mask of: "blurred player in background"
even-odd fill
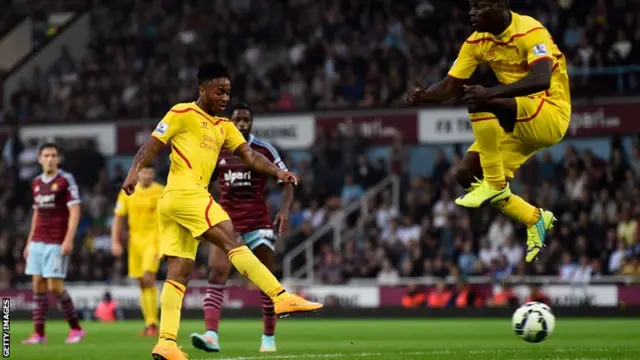
[[[420,87],[410,90],[407,101],[412,104],[446,101],[461,93],[464,102],[468,105],[475,141],[466,154],[457,173],[457,180],[467,191],[466,195],[456,200],[457,205],[474,208],[487,204],[491,204],[513,219],[528,227],[526,262],[534,260],[544,245],[546,234],[553,226],[555,218],[552,212],[537,208],[511,192],[508,181],[522,164],[539,150],[552,146],[561,141],[569,126],[571,111],[569,81],[565,58],[553,41],[547,29],[535,19],[512,12],[508,7],[508,0],[470,0],[471,9],[470,14],[471,23],[476,30],[461,47],[458,57],[445,79],[425,89]],[[464,83],[481,63],[487,63],[493,70],[501,85],[489,88],[477,85],[468,86]]]
[[[60,158],[60,149],[56,144],[48,143],[41,146],[39,154],[39,162],[44,172],[32,181],[33,213],[30,232],[24,252],[26,263],[26,274],[33,276],[33,294],[35,305],[33,312],[33,319],[35,331],[29,338],[23,341],[24,344],[38,344],[46,342],[45,331],[45,321],[48,308],[48,292],[54,293],[58,300],[58,304],[71,328],[65,343],[77,343],[85,337],[85,333],[79,324],[78,317],[71,298],[64,287],[69,258],[73,250],[74,240],[80,217],[81,203],[78,187],[73,176],[59,168]]]
[[[158,295],[155,281],[159,265],[158,248],[158,220],[157,207],[158,201],[165,187],[154,181],[155,175],[153,165],[147,165],[138,172],[138,182],[136,186],[135,193],[129,196],[122,190],[119,194],[114,212],[115,216],[111,231],[112,241],[112,251],[114,256],[119,257],[124,253],[121,238],[124,226],[124,217],[128,218],[129,233],[128,254],[128,269],[129,277],[138,280],[141,290],[140,305],[145,323],[145,329],[139,334],[145,336],[157,336],[158,310],[157,303]]]
[[[273,270],[275,258],[275,235],[266,202],[265,192],[267,177],[253,172],[242,159],[227,150],[221,152],[214,178],[217,178],[221,192],[221,206],[229,215],[235,229],[240,235],[246,245],[269,270]],[[204,308],[206,332],[202,334],[191,334],[192,346],[209,352],[220,352],[218,329],[224,297],[224,286],[230,275],[231,265],[225,253],[217,247],[210,247],[209,262],[211,269],[206,297],[204,301]],[[231,119],[252,149],[260,153],[284,171],[288,171],[277,151],[272,145],[252,135],[253,113],[247,105],[236,105],[233,109]],[[263,292],[261,298],[264,325],[260,352],[276,352],[275,336],[276,317],[272,300]],[[293,198],[293,185],[284,183],[282,207],[274,220],[280,234],[286,230],[289,211]]]
[[[182,360],[187,358],[176,344],[184,295],[193,268],[199,240],[204,240],[221,248],[238,271],[257,285],[273,301],[276,314],[283,316],[293,313],[316,311],[322,308],[321,304],[311,302],[287,292],[275,277],[245,245],[237,235],[228,215],[207,191],[222,148],[226,149],[238,156],[253,170],[276,177],[286,183],[297,184],[298,180],[294,174],[282,170],[263,155],[251,148],[234,124],[215,115],[224,111],[230,98],[231,88],[228,70],[220,63],[207,63],[198,69],[199,97],[195,102],[177,104],[168,112],[136,155],[122,188],[129,196],[135,192],[139,172],[156,154],[162,147],[170,144],[172,151],[170,156],[171,164],[167,185],[158,204],[160,228],[159,256],[167,260],[167,278],[162,290],[160,303],[161,311],[159,340],[152,352],[153,359]]]

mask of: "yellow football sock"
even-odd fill
[[[528,227],[534,226],[537,223],[541,216],[540,210],[527,202],[517,195],[511,195],[509,198],[496,204],[496,206],[500,211],[514,220],[523,224]]]
[[[230,251],[228,255],[229,259],[239,272],[250,279],[255,284],[266,294],[273,300],[275,300],[279,294],[285,290],[276,278],[257,258],[246,246],[241,246]]]
[[[147,326],[154,325],[158,325],[158,310],[157,303],[158,299],[157,292],[157,288],[154,286],[143,289],[143,294],[145,298],[145,305],[146,309],[145,324]]]
[[[512,219],[523,224],[528,227],[535,225],[539,220],[541,216],[540,209],[530,204],[520,197],[514,194],[513,194],[507,199],[498,203],[490,204]],[[473,190],[473,188],[466,188],[464,192],[469,192]]]
[[[159,341],[162,342],[176,344],[177,335],[180,323],[182,303],[186,286],[176,281],[166,280],[163,286],[160,299],[161,313],[159,331]]]
[[[149,315],[148,311],[147,292],[147,288],[141,288],[140,291],[139,305],[142,313],[145,324],[145,326],[149,326]]]
[[[470,115],[473,132],[479,149],[480,160],[484,176],[484,178],[491,187],[497,190],[503,189],[507,184],[504,171],[502,157],[499,151],[500,139],[502,135],[503,131],[496,116],[490,113],[474,113]]]

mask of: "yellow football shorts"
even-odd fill
[[[503,130],[500,141],[500,152],[502,156],[506,178],[513,178],[516,170],[540,149],[548,148],[560,142],[568,130],[570,119],[570,110],[552,103],[544,97],[516,97],[518,111],[517,118],[513,133],[508,133]],[[480,152],[475,141],[467,151]]]
[[[159,257],[172,256],[195,260],[198,244],[197,238],[210,228],[221,222],[230,220],[228,215],[206,190],[189,189],[191,190],[169,190],[165,192],[158,202],[159,224]]]
[[[152,235],[144,236],[138,236],[132,233],[129,242],[128,272],[130,278],[137,279],[142,278],[145,272],[157,273],[159,267],[158,246],[158,236],[155,231]]]

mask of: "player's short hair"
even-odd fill
[[[150,169],[155,170],[155,168],[153,164],[149,163],[145,165],[141,168],[144,169]]]
[[[203,85],[204,83],[213,79],[225,78],[229,78],[229,72],[226,66],[219,62],[213,62],[207,63],[201,65],[198,70],[198,79],[199,85]]]
[[[248,111],[251,118],[253,118],[253,112],[249,105],[245,103],[241,103],[233,105],[232,109],[231,114],[237,110],[244,110]]]
[[[43,154],[41,153],[46,149],[55,149],[58,154],[62,153],[61,152],[60,148],[56,143],[50,142],[46,142],[39,147],[39,154]]]

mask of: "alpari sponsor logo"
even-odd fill
[[[614,116],[606,116],[604,108],[600,108],[595,111],[578,111],[573,113],[571,119],[569,131],[570,134],[575,135],[582,130],[598,129],[603,130],[608,130],[606,129],[614,130],[619,129],[621,125],[621,118]]]
[[[34,199],[34,201],[40,209],[41,208],[48,208],[55,207],[55,194],[50,194],[46,195],[38,194]]]
[[[224,179],[227,186],[236,187],[247,186],[251,186],[251,180],[252,176],[251,171],[242,172],[238,171],[234,171],[228,170],[224,175]]]

